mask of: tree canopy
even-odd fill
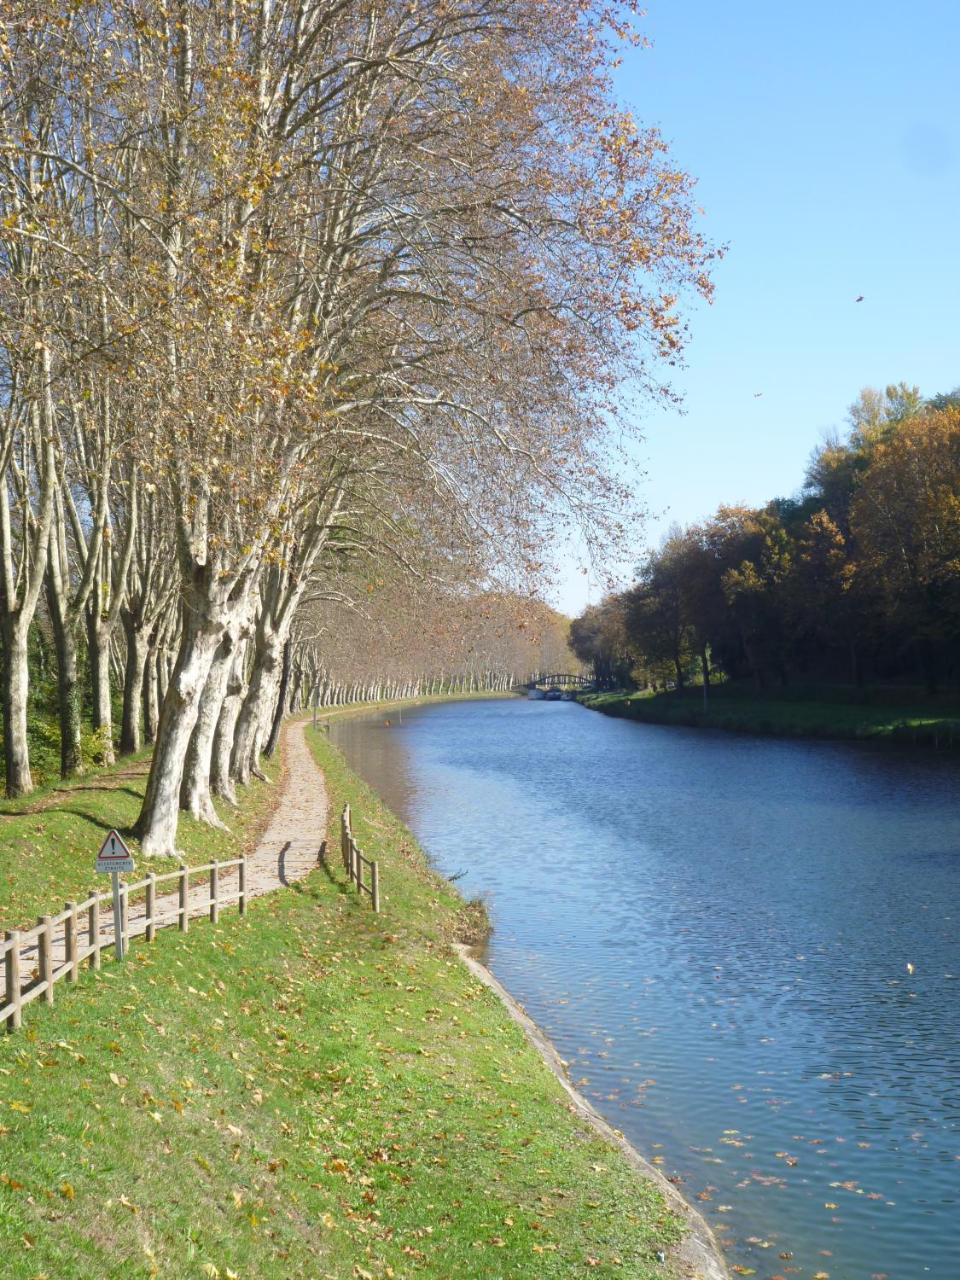
[[[924,400],[918,389],[901,383],[881,391],[865,389],[850,410],[847,435],[830,439],[815,451],[798,497],[772,500],[762,508],[721,506],[711,518],[683,529],[674,529],[640,567],[636,585],[574,621],[571,637],[581,659],[592,663],[602,681],[622,680],[625,669],[639,682],[682,685],[696,672],[709,684],[711,669],[731,678],[751,679],[759,689],[796,680],[920,682],[931,691],[960,676],[956,655],[960,628],[960,410],[953,393]],[[616,673],[610,668],[610,651],[619,653]]]
[[[350,0],[320,5],[303,0],[79,0],[57,10],[38,0],[10,0],[0,16],[0,616],[3,646],[4,752],[8,794],[31,790],[29,719],[38,674],[55,668],[61,772],[82,769],[88,723],[104,758],[154,742],[152,770],[139,828],[144,853],[172,852],[179,806],[213,822],[212,792],[227,796],[256,770],[290,674],[290,650],[322,622],[327,638],[369,581],[399,573],[467,601],[527,588],[550,558],[553,540],[574,525],[594,548],[624,538],[635,504],[618,477],[622,388],[669,397],[666,376],[684,348],[683,298],[710,295],[711,248],[698,232],[692,180],[675,166],[661,137],[617,108],[610,80],[619,45],[636,37],[634,0]]]

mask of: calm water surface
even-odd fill
[[[583,1091],[712,1221],[734,1264],[765,1277],[830,1275],[831,1280],[960,1280],[960,766],[954,761],[845,744],[786,741],[626,723],[569,704],[507,700],[440,705],[393,717],[340,722],[331,734],[353,764],[415,831],[441,870],[488,903],[495,928],[487,962],[554,1040]]]

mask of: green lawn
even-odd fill
[[[867,739],[933,746],[943,749],[960,749],[960,707],[950,703],[937,703],[907,696],[886,702],[851,692],[816,691],[812,696],[800,693],[764,696],[747,692],[740,686],[721,686],[711,691],[708,710],[704,711],[702,688],[657,694],[613,692],[581,695],[580,701],[586,706],[612,715],[654,723],[707,727],[763,734],[844,739]]]
[[[66,783],[56,782],[16,800],[0,800],[0,929],[32,926],[39,914],[59,911],[65,901],[82,899],[96,888],[109,888],[109,878],[94,874],[95,857],[106,834],[114,827],[124,835],[136,860],[140,847],[129,832],[140,811],[150,758],[142,756],[125,759],[112,767]],[[272,787],[256,781],[249,787],[240,813],[217,801],[218,814],[232,827],[230,832],[218,831],[181,814],[177,844],[185,862],[192,865],[233,857],[253,845],[272,804]],[[160,873],[176,869],[179,860],[161,858],[139,863],[136,878],[150,870]],[[276,776],[277,764],[268,763],[267,773]]]
[[[321,732],[307,734],[328,776],[333,848],[340,807],[349,799],[359,842],[380,863],[385,909],[379,918],[345,886],[337,857],[297,888],[254,901],[243,919],[228,911],[217,929],[198,921],[187,937],[166,929],[152,946],[135,940],[129,962],[84,975],[74,989],[61,986],[53,1009],[30,1007],[21,1034],[0,1038],[0,1252],[4,1280],[124,1277],[358,1278],[627,1276],[640,1280],[672,1275],[655,1254],[679,1236],[680,1226],[657,1191],[572,1115],[562,1090],[494,996],[457,961],[447,944],[460,930],[466,907],[451,886],[431,873],[411,836],[349,771]],[[13,859],[0,883],[0,914],[8,914]],[[49,825],[32,842],[51,871],[56,859],[43,851]],[[245,822],[256,823],[258,793],[248,799]]]

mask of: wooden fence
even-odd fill
[[[81,902],[68,902],[58,915],[40,917],[33,929],[8,931],[0,944],[0,964],[5,976],[4,990],[0,993],[0,1026],[5,1022],[11,1032],[21,1027],[23,1007],[38,998],[53,1005],[55,985],[62,980],[75,982],[85,961],[91,969],[100,969],[102,951],[116,946],[111,889],[94,893]],[[145,890],[145,915],[135,921],[135,936],[143,935],[148,943],[154,940],[157,929],[177,925],[182,933],[188,932],[191,915],[208,915],[212,924],[218,921],[221,907],[237,902],[241,914],[245,912],[248,894],[246,857],[190,867],[159,875],[152,873],[140,881],[121,885],[121,926],[125,952],[132,932],[127,908],[129,895]],[[177,903],[172,909],[158,915],[157,886],[175,879],[178,885]],[[209,895],[190,900],[191,879],[202,875],[209,876]],[[237,888],[222,886],[221,872],[238,867]]]
[[[344,869],[361,894],[366,893],[370,896],[374,912],[380,913],[379,862],[367,858],[363,855],[352,833],[350,807],[348,803],[344,807],[341,817],[341,851]],[[369,869],[369,884],[364,882],[364,869]]]

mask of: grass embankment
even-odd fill
[[[656,694],[612,692],[581,695],[579,700],[586,706],[611,715],[652,723],[705,727],[760,734],[838,739],[863,739],[935,746],[941,749],[960,749],[960,706],[925,700],[914,693],[895,694],[890,691],[869,695],[849,689],[765,696],[745,691],[741,686],[731,685],[711,689],[708,709],[704,710],[702,688]]]
[[[140,846],[130,833],[142,803],[149,766],[149,755],[127,758],[111,768],[67,782],[54,782],[18,800],[0,800],[0,928],[30,927],[41,913],[59,911],[65,901],[82,899],[95,888],[109,888],[108,878],[94,874],[94,860],[106,834],[114,827],[127,839],[136,860]],[[217,800],[217,811],[233,830],[221,832],[181,814],[177,845],[188,866],[231,857],[252,847],[273,805],[273,787],[255,781],[248,789],[239,814]],[[176,869],[181,859],[152,859],[148,868],[159,873]],[[273,779],[278,776],[277,764],[268,761],[266,771]]]
[[[385,912],[378,918],[344,886],[337,858],[296,888],[253,901],[245,918],[227,912],[217,930],[199,921],[186,938],[169,929],[151,946],[135,941],[129,962],[85,975],[49,1009],[31,1008],[23,1032],[0,1039],[0,1257],[4,1279],[138,1277],[455,1277],[626,1275],[642,1280],[671,1274],[654,1255],[681,1230],[654,1187],[639,1181],[623,1159],[572,1116],[559,1087],[496,999],[452,956],[448,943],[461,929],[465,906],[452,887],[429,871],[411,836],[349,771],[322,733],[307,733],[328,777],[333,849],[340,806],[349,799],[363,851],[381,861]],[[3,916],[10,881],[0,886]]]

